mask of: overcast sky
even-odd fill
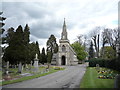
[[[67,30],[68,34],[68,38],[70,41],[70,43],[73,43],[76,39],[79,34],[86,34],[90,32],[94,27],[98,26],[112,28],[116,28],[118,23],[118,1],[120,0],[27,0],[4,0],[1,4],[0,2],[0,7],[2,4],[2,11],[4,12],[3,16],[7,18],[5,21],[6,24],[5,24],[4,28],[7,29],[10,27],[14,27],[16,29],[18,25],[22,25],[24,28],[25,24],[28,24],[29,25],[31,34],[30,37],[31,41],[38,41],[40,45],[41,48],[46,46],[46,42],[48,38],[49,38],[51,34],[54,34],[57,39],[57,41],[60,39],[61,35],[63,22],[64,18],[66,18]]]

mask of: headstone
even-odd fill
[[[24,65],[22,65],[22,72],[24,69]]]
[[[7,71],[9,68],[9,61],[7,61]]]
[[[96,67],[99,67],[99,64],[96,64]]]
[[[9,72],[9,61],[7,61],[6,72],[7,76]]]
[[[36,59],[34,59],[34,67],[38,67],[38,60]]]
[[[6,80],[11,80],[12,79],[9,73],[9,61],[7,61],[6,72],[6,74],[4,78]]]
[[[16,69],[16,64],[15,67]]]
[[[19,62],[18,67],[18,73],[21,73],[22,71],[22,66],[21,62]]]
[[[31,60],[31,65],[32,67],[32,63],[33,63]]]
[[[28,69],[28,65],[26,63],[26,69]]]
[[[120,75],[118,75],[120,74],[116,75],[114,83],[114,88],[120,88]]]
[[[30,71],[32,68],[32,63],[34,62],[31,61],[30,67]]]
[[[96,64],[96,69],[99,70],[99,66],[100,68],[99,64]]]

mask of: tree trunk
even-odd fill
[[[99,35],[98,33],[98,37],[97,44],[98,44],[97,51],[97,56],[99,59]]]

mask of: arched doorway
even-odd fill
[[[66,57],[64,56],[62,56],[61,61],[61,65],[66,65]]]

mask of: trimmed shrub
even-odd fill
[[[94,59],[89,60],[89,67],[96,67],[96,64],[99,64],[100,67],[104,67],[116,70],[120,72],[120,59],[119,58],[111,60],[106,60],[98,58],[94,58]]]
[[[104,67],[105,65],[105,60],[101,59],[97,59],[96,58],[89,60],[89,67],[96,67],[96,64],[99,64],[100,67]]]

